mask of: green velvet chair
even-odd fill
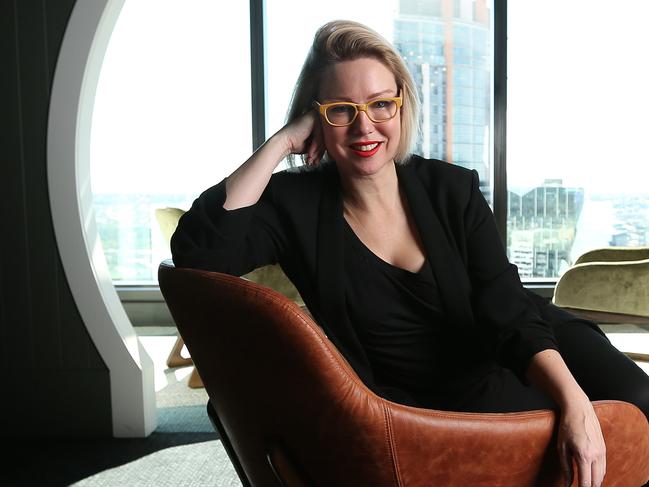
[[[601,324],[620,324],[649,325],[649,247],[609,247],[589,251],[580,256],[572,267],[561,276],[556,286],[553,299],[554,304],[583,317]],[[649,354],[627,353],[630,357],[636,360],[649,361]]]
[[[649,323],[649,247],[628,248],[624,247],[609,247],[590,251],[579,257],[575,263],[559,280],[555,289],[553,302],[561,307],[590,312],[604,322],[632,322]]]

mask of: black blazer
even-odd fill
[[[399,182],[404,191],[435,276],[448,319],[449,357],[458,356],[458,364],[473,355],[482,357],[486,351],[503,365],[512,369],[525,384],[527,366],[531,357],[542,349],[558,349],[549,321],[574,318],[523,288],[515,265],[509,263],[495,226],[493,215],[479,188],[477,172],[440,161],[413,156],[407,164],[396,166]],[[316,170],[290,170],[274,174],[258,203],[249,207],[229,211],[222,208],[226,195],[225,180],[204,192],[181,219],[171,242],[175,266],[199,268],[237,275],[242,275],[261,266],[278,262],[298,290],[313,316],[368,386],[379,394],[381,387],[374,382],[371,367],[346,311],[344,283],[343,209],[337,169],[334,163],[326,163]]]

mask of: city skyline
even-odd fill
[[[555,220],[554,225],[546,226],[528,207],[528,225],[515,221],[511,214],[524,212],[510,209],[508,221],[508,256],[517,265],[522,278],[557,277],[582,253],[588,250],[613,245],[649,245],[649,194],[641,198],[604,198],[594,201],[585,200],[574,205],[566,205],[560,210],[566,221]],[[155,270],[160,260],[169,257],[169,251],[159,230],[154,214],[155,209],[164,206],[188,207],[185,195],[151,194],[140,194],[136,203],[127,195],[119,193],[111,195],[96,195],[94,208],[97,225],[111,273],[116,280],[155,280]],[[546,241],[537,245],[546,260],[550,255],[554,259],[552,268],[556,275],[546,275],[545,270],[539,270],[535,276],[533,270],[538,258],[534,256],[534,238]],[[562,199],[571,194],[583,198],[582,188],[568,188],[558,184],[555,179],[552,188],[563,192]],[[536,209],[542,218],[548,216],[544,206],[539,204]],[[539,191],[545,186],[541,185],[529,192],[533,193]],[[561,242],[552,242],[559,234]],[[553,205],[555,217],[557,213],[557,207]]]

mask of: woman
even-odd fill
[[[410,154],[419,110],[413,82],[398,53],[374,31],[354,22],[336,21],[319,28],[300,76],[286,124],[229,177],[200,196],[180,222],[171,244],[175,264],[241,275],[263,265],[278,262],[295,285],[313,315],[367,385],[380,395],[413,406],[462,411],[506,412],[546,408],[560,409],[558,447],[567,476],[572,476],[572,457],[577,462],[580,485],[600,486],[605,473],[605,444],[590,399],[621,399],[635,403],[649,415],[649,378],[631,361],[616,350],[594,324],[579,320],[525,291],[520,282],[516,267],[508,262],[488,206],[479,190],[477,172]],[[272,175],[274,170],[285,157],[301,153],[308,166]],[[557,350],[561,349],[573,373]]]

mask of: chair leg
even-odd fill
[[[179,336],[176,341],[167,359],[166,363],[169,368],[191,365],[193,364],[193,360],[189,357],[183,357],[181,354],[184,344],[183,339]]]
[[[203,388],[204,386],[203,382],[198,373],[197,369],[194,367],[188,381],[188,386],[191,388]]]
[[[629,358],[635,361],[638,361],[649,362],[649,354],[643,353],[628,352],[624,352]]]
[[[179,335],[166,361],[168,367],[170,368],[193,365],[193,361],[190,356],[187,358],[182,356],[181,353],[184,343],[183,339]],[[191,388],[203,388],[204,385],[195,367],[194,367],[188,381],[188,386]]]

